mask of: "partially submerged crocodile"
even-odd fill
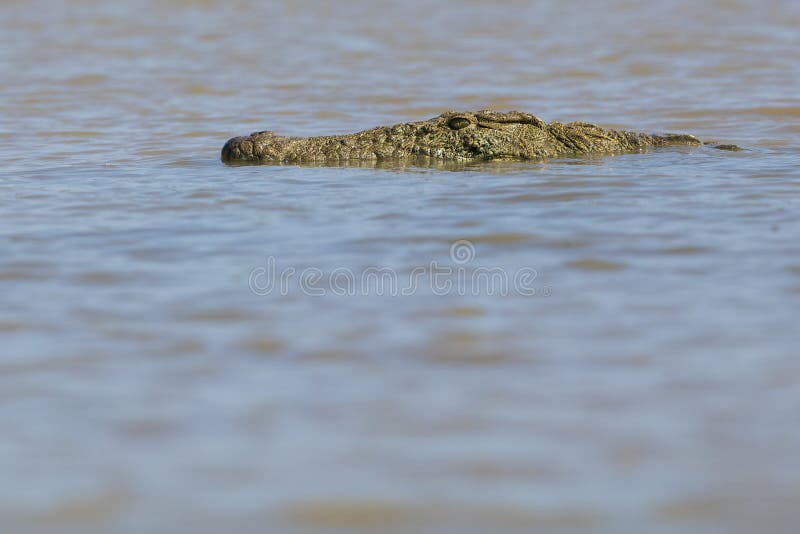
[[[221,157],[225,163],[247,162],[267,164],[298,163],[335,164],[370,161],[376,162],[403,159],[423,159],[435,161],[457,161],[505,159],[536,160],[562,156],[603,153],[639,152],[650,148],[676,145],[697,146],[703,143],[690,134],[673,134],[653,135],[628,131],[608,130],[587,122],[547,123],[534,115],[515,111],[506,113],[484,110],[475,112],[447,112],[430,120],[379,127],[351,134],[302,138],[279,136],[270,131],[255,132],[248,136],[231,138],[223,147]],[[735,145],[715,145],[719,149],[738,150]]]

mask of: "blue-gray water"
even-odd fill
[[[15,532],[417,531],[422,532],[794,532],[800,520],[800,334],[796,323],[800,305],[800,11],[796,2],[615,2],[581,5],[553,2],[103,2],[4,2],[0,7],[0,510],[0,531]],[[267,128],[286,135],[331,134],[432,117],[447,108],[529,111],[547,120],[582,120],[643,131],[682,131],[747,149],[736,153],[700,148],[534,163],[492,163],[445,167],[225,167],[217,158],[226,138]]]

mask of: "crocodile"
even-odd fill
[[[505,112],[483,110],[474,112],[449,111],[429,120],[378,127],[352,134],[311,137],[284,137],[267,130],[229,139],[221,151],[221,160],[227,164],[246,163],[269,164],[344,164],[409,159],[430,161],[513,160],[541,160],[563,156],[608,153],[639,152],[655,147],[674,146],[700,146],[702,142],[693,135],[668,133],[659,135],[606,129],[587,122],[549,123],[531,114],[517,111]],[[739,150],[735,145],[715,145],[720,149]]]

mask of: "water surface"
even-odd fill
[[[796,2],[615,2],[577,6],[556,2],[144,2],[4,2],[0,8],[0,499],[0,530],[6,532],[359,531],[795,532],[800,504],[800,369],[797,322],[800,307],[800,61],[800,11]],[[286,135],[330,134],[431,117],[449,109],[522,109],[548,120],[583,120],[643,131],[682,131],[747,148],[737,154],[705,148],[550,161],[436,166],[225,167],[218,158],[226,138],[267,128]],[[443,286],[432,283],[436,269],[451,270]],[[268,284],[279,273],[293,273],[285,286]]]

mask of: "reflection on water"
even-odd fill
[[[43,0],[0,5],[0,365],[0,530],[11,532],[354,531],[795,532],[800,492],[800,408],[796,316],[800,294],[798,190],[800,10],[796,2],[614,3],[574,6],[560,2],[226,2],[47,2]],[[611,128],[690,132],[705,140],[746,147],[741,153],[698,148],[536,162],[440,163],[418,161],[339,166],[223,166],[220,148],[232,136],[266,128],[287,135],[328,135],[431,117],[452,109],[520,109],[554,121],[586,120]],[[247,283],[270,257],[292,280],[291,290],[260,294]],[[333,291],[350,274],[375,273],[368,291],[353,295]],[[494,291],[526,271],[538,292]],[[421,276],[411,294],[390,294],[391,273],[400,281]],[[430,283],[434,268],[450,272],[439,286]],[[458,276],[481,276],[475,288]]]

